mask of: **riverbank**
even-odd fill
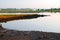
[[[2,30],[1,28],[3,27],[0,27],[1,30],[0,31],[0,40],[60,40],[60,33],[52,33],[46,32],[34,31],[20,31],[12,30],[8,30],[3,28]]]
[[[55,12],[60,12],[60,8],[56,8],[44,9],[38,9],[26,8],[17,9],[15,8],[8,8],[4,9],[0,9],[0,13],[36,13],[47,12],[52,12],[57,13]]]
[[[12,14],[14,15],[10,14],[6,14],[8,15],[2,14],[4,15],[0,15],[0,22],[5,22],[13,20],[24,19],[30,19],[39,17],[50,16],[48,15],[44,15],[32,14]]]

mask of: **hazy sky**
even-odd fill
[[[60,0],[0,0],[0,8],[59,8],[60,6]]]

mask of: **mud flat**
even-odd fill
[[[47,32],[35,31],[22,31],[12,30],[8,30],[1,27],[3,26],[0,26],[0,40],[60,40],[60,33],[55,33]]]

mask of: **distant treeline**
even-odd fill
[[[36,9],[24,8],[19,9],[13,8],[7,8],[5,9],[0,9],[0,13],[35,13],[46,12],[60,12],[60,8],[56,8],[46,9]]]

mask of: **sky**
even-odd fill
[[[59,8],[60,6],[60,0],[0,0],[0,8]]]

